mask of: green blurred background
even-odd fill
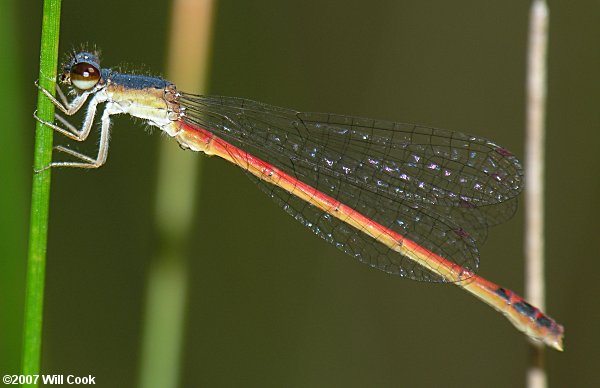
[[[204,161],[199,207],[190,247],[190,283],[181,369],[181,386],[444,386],[503,387],[523,385],[528,343],[502,316],[454,286],[417,283],[392,277],[358,264],[307,231],[277,207],[237,169],[220,160],[199,155]],[[257,0],[253,1],[221,1],[217,4],[209,93],[244,97],[305,111],[327,111],[419,123],[474,133],[491,138],[522,156],[524,147],[524,76],[529,2],[433,1],[386,1],[378,2]],[[134,386],[138,380],[146,273],[157,246],[153,219],[158,135],[149,136],[139,124],[126,117],[115,120],[108,164],[98,171],[53,170],[43,349],[42,373],[95,374],[98,386]],[[547,251],[548,313],[566,326],[566,352],[547,351],[549,376],[552,386],[600,387],[597,367],[600,343],[597,271],[600,267],[597,239],[600,164],[594,155],[599,144],[600,2],[587,0],[575,2],[550,1],[549,92],[547,150]],[[0,370],[2,374],[19,372],[23,290],[34,121],[30,116],[35,106],[41,14],[40,2],[3,0],[0,7],[1,109],[0,154]],[[101,47],[104,66],[123,65],[155,74],[165,74],[170,2],[161,1],[130,2],[107,0],[98,3],[63,1],[61,53],[88,41]],[[513,220],[494,229],[482,250],[481,275],[523,293],[522,210]]]

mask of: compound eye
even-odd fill
[[[70,75],[70,79],[73,85],[77,88],[81,90],[87,90],[91,89],[99,82],[100,78],[100,70],[93,65],[85,62],[81,62],[76,64],[71,67]]]

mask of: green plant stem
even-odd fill
[[[30,223],[29,248],[27,270],[23,340],[23,353],[22,374],[27,375],[39,375],[41,354],[44,289],[50,186],[50,169],[46,169],[40,172],[34,172],[33,178]],[[54,93],[57,68],[60,16],[61,0],[44,0],[40,60],[39,85]],[[36,171],[42,170],[51,163],[53,131],[38,122],[36,128],[34,167]],[[38,96],[37,112],[38,116],[47,121],[53,121],[54,115],[54,104],[40,92]],[[28,386],[37,386],[37,382]]]
[[[140,376],[140,387],[145,388],[159,387],[164,388],[180,386],[181,358],[184,347],[185,323],[189,267],[187,246],[190,240],[196,205],[198,186],[197,182],[201,173],[201,157],[188,153],[183,153],[173,145],[172,139],[162,139],[158,167],[156,207],[156,225],[160,243],[157,254],[149,270],[143,336]],[[180,89],[200,93],[205,91],[215,5],[216,1],[211,0],[197,1],[177,0],[173,2],[168,72],[170,78]]]

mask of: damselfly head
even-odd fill
[[[61,82],[67,85],[71,85],[80,90],[89,90],[97,85],[101,78],[101,70],[98,57],[96,54],[88,52],[80,52],[78,53],[73,53],[69,61],[65,63],[62,74],[60,77]]]

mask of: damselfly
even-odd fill
[[[55,116],[62,126],[38,119],[51,128],[74,140],[83,141],[89,136],[100,104],[105,104],[101,119],[100,141],[97,156],[91,157],[62,146],[55,148],[77,160],[53,162],[50,167],[98,168],[107,161],[111,115],[126,114],[143,119],[175,139],[182,148],[218,156],[240,167],[283,209],[316,234],[359,261],[388,273],[417,280],[451,283],[471,293],[502,313],[523,333],[558,350],[562,350],[563,327],[511,291],[475,275],[479,261],[477,242],[485,239],[488,228],[511,217],[517,206],[517,197],[523,186],[523,172],[520,163],[511,152],[487,139],[446,130],[380,120],[323,113],[304,113],[239,98],[200,96],[178,91],[174,84],[158,77],[122,73],[100,67],[98,55],[90,52],[74,53],[65,65],[60,80],[76,95],[70,102],[58,86],[59,101],[46,90],[39,88],[65,115],[73,115],[88,103],[82,128],[75,127],[60,115]]]

